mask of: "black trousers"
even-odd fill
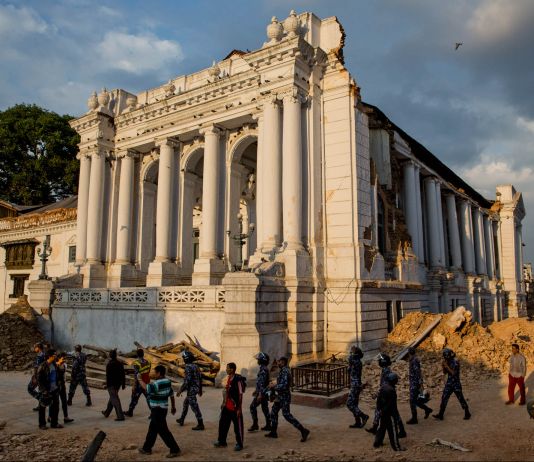
[[[162,439],[163,441],[169,449],[171,453],[177,453],[181,451],[176,441],[168,427],[166,419],[168,410],[160,407],[153,407],[151,410],[150,422],[143,449],[146,451],[151,451],[156,441],[158,434]]]
[[[46,426],[47,422],[46,415],[46,409],[49,408],[49,415],[51,422],[51,426],[54,427],[58,425],[59,403],[59,395],[58,390],[54,390],[56,391],[50,393],[51,401],[44,403],[41,401],[39,401],[39,409],[38,414],[39,422],[39,426],[42,427]]]
[[[400,446],[398,438],[398,430],[396,417],[389,414],[380,413],[379,425],[375,439],[374,446],[377,447],[381,446],[384,440],[386,432],[387,431],[391,446],[395,450],[399,450]]]
[[[63,414],[63,418],[68,418],[68,410],[67,397],[66,388],[65,384],[59,386],[59,399],[61,403],[61,407]]]
[[[269,404],[268,399],[264,396],[261,397],[261,400],[257,400],[255,395],[250,405],[250,410],[253,421],[256,422],[258,421],[258,416],[257,407],[261,406],[261,409],[266,421],[266,425],[270,427],[270,417]]]
[[[218,442],[223,444],[227,442],[227,437],[229,429],[231,423],[233,423],[236,440],[237,445],[243,446],[244,432],[243,430],[244,428],[242,412],[232,411],[223,406],[220,417],[219,425]]]
[[[107,406],[104,412],[106,416],[109,416],[114,407],[118,419],[124,419],[124,416],[119,396],[119,387],[107,387],[108,392],[109,394],[109,398]]]

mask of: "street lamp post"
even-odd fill
[[[43,240],[42,248],[37,248],[37,253],[40,258],[42,267],[41,268],[41,273],[38,277],[39,280],[48,280],[47,272],[46,267],[46,262],[48,261],[48,257],[51,255],[52,249],[50,246],[50,235],[46,235],[44,242]]]
[[[253,233],[255,229],[255,224],[251,223],[248,228],[250,229],[247,233],[243,233],[243,216],[240,212],[237,215],[239,226],[239,233],[235,235],[231,236],[231,230],[227,230],[226,233],[234,242],[234,244],[238,246],[238,263],[234,267],[234,271],[241,271],[244,269],[243,256],[243,247],[246,243],[247,239],[249,239]]]

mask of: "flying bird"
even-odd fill
[[[459,50],[458,49],[462,44],[463,46],[463,42],[456,42],[455,45],[455,50]]]

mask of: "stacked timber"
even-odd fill
[[[182,357],[182,352],[189,351],[195,356],[195,363],[200,369],[204,386],[213,386],[216,376],[220,369],[220,363],[216,357],[216,353],[205,350],[199,343],[194,341],[188,335],[188,341],[183,341],[176,343],[170,343],[160,346],[145,347],[138,342],[134,342],[136,349],[126,353],[118,352],[117,359],[125,365],[126,379],[127,385],[134,385],[134,371],[133,364],[136,358],[136,350],[143,349],[145,358],[151,362],[153,372],[155,366],[162,365],[167,368],[167,376],[172,382],[179,383],[185,376],[185,364]],[[83,345],[84,349],[92,352],[88,355],[86,366],[87,379],[90,387],[105,388],[105,375],[106,363],[109,357],[110,350],[92,345]],[[68,369],[70,373],[70,364]]]

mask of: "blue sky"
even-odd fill
[[[266,39],[265,28],[272,16],[287,17],[290,9],[313,12],[321,17],[337,16],[347,33],[345,50],[346,64],[361,88],[364,100],[379,107],[402,128],[425,145],[466,180],[489,198],[494,198],[495,184],[512,182],[523,192],[528,214],[523,228],[527,259],[534,260],[534,242],[530,240],[534,221],[534,0],[352,0],[236,1],[186,0],[130,1],[58,0],[0,1],[0,110],[20,102],[35,103],[60,113],[79,115],[86,111],[85,103],[92,90],[121,87],[134,93],[162,84],[171,77],[208,67],[214,59],[222,59],[232,49],[258,49]],[[453,50],[455,42],[464,42],[458,51]]]

